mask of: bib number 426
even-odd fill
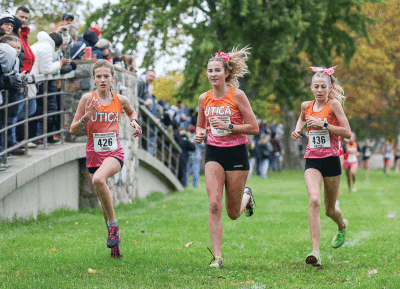
[[[112,139],[113,138],[102,138],[104,139],[99,139],[97,145],[100,147],[112,147],[113,142]]]

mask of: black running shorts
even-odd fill
[[[325,177],[332,177],[336,176],[341,175],[342,171],[341,170],[341,165],[339,156],[333,156],[329,157],[316,159],[312,159],[308,158],[306,160],[305,170],[310,169],[315,169],[321,172],[322,176]]]
[[[224,171],[234,171],[239,170],[244,171],[249,170],[249,165],[248,154],[247,149],[245,144],[231,147],[219,147],[208,145],[207,144],[206,151],[205,163],[212,161],[219,163],[223,167]]]
[[[99,167],[88,167],[88,170],[90,174],[94,174],[97,171]],[[112,156],[114,158],[119,161],[119,162],[121,166],[121,170],[124,164],[124,162],[120,159],[116,157]]]

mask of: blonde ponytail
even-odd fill
[[[228,71],[229,74],[225,81],[226,81],[228,85],[234,87],[239,88],[239,83],[238,78],[243,76],[250,71],[248,71],[248,67],[246,63],[250,54],[249,50],[252,49],[248,46],[247,46],[239,50],[238,51],[238,47],[233,47],[232,51],[227,54],[223,53],[217,54],[209,59],[208,63],[214,61],[219,61],[223,63],[224,69]],[[227,59],[226,55],[229,56]]]

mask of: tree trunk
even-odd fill
[[[280,104],[282,111],[282,117],[284,128],[283,145],[285,152],[283,156],[283,167],[286,169],[301,169],[304,167],[303,163],[304,161],[302,157],[299,153],[299,146],[298,141],[293,141],[290,137],[296,126],[297,120],[295,116],[294,111],[290,109],[284,102]]]

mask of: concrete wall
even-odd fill
[[[60,146],[53,146],[46,149],[40,149],[32,150],[28,156],[23,156],[16,158],[9,162],[9,168],[1,174],[0,187],[0,221],[15,218],[36,218],[39,212],[48,213],[59,208],[78,209],[78,204],[80,189],[79,176],[79,161],[85,153],[85,146],[82,144],[67,144]]]

